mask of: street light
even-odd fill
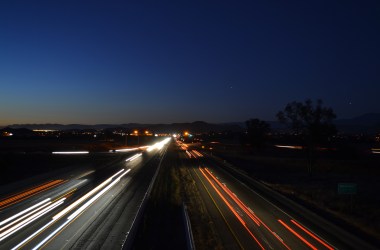
[[[137,137],[137,145],[139,145],[139,137],[138,130],[134,130],[134,133]]]

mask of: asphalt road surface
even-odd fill
[[[100,169],[81,168],[54,176],[41,182],[30,185],[7,195],[3,192],[0,201],[0,249],[117,249],[121,249],[126,242],[144,198],[161,161],[167,151],[167,144],[158,143],[149,147],[130,152],[116,153],[111,163]],[[368,243],[281,195],[273,191],[261,183],[254,180],[238,169],[220,159],[198,149],[190,148],[182,144],[179,154],[181,164],[185,165],[197,188],[224,249],[377,249]]]
[[[166,145],[158,143],[150,147],[131,152],[121,153],[115,153],[115,160],[102,169],[81,169],[56,176],[51,176],[51,180],[29,186],[18,192],[3,196],[0,200],[0,249],[68,249],[72,248],[87,249],[121,249],[126,240],[147,189],[158,167],[160,160],[165,153]]]
[[[281,195],[271,190],[267,187],[251,178],[231,165],[226,163],[221,159],[208,154],[200,149],[191,148],[184,144],[179,144],[182,149],[181,156],[186,164],[212,219],[220,239],[225,249],[376,249],[378,248],[358,238],[354,235],[337,226]]]

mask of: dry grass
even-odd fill
[[[186,198],[186,204],[188,208],[195,243],[196,249],[223,249],[220,239],[217,234],[210,216],[195,184],[195,182],[192,178],[190,174],[190,170],[181,164],[178,171],[181,177],[182,188]]]

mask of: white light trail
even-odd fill
[[[39,218],[50,211],[63,203],[66,198],[62,198],[62,199],[52,204],[35,214],[31,216],[27,219],[19,223],[0,234],[0,241],[1,241],[8,237],[27,225]]]
[[[118,149],[114,151],[116,152],[124,152],[135,151],[139,149],[140,148],[127,148],[123,149]]]
[[[160,149],[171,140],[171,138],[167,138],[165,139],[160,142],[156,143],[153,145],[147,148],[147,151],[150,152],[154,150],[155,149]]]
[[[66,208],[59,213],[53,217],[53,220],[56,220],[60,218],[67,213],[84,201],[86,199],[95,193],[106,185],[110,182],[111,182],[114,177],[124,171],[124,169],[121,170],[106,180],[96,187],[86,194]]]
[[[286,145],[275,145],[275,147],[281,148],[296,149],[301,149],[304,147],[300,146]]]
[[[48,227],[56,221],[51,220],[53,221],[51,221],[44,226],[42,227],[31,235],[25,239],[17,245],[10,250],[15,250],[20,248],[20,247],[26,243],[31,239],[33,238]]]
[[[37,245],[33,248],[33,250],[37,249],[43,245],[44,244],[57,233],[65,226],[71,221],[68,220],[66,221],[59,227],[49,235]]]
[[[102,195],[112,187],[118,182],[121,181],[119,180],[131,170],[129,169],[121,175],[111,183],[107,186],[100,192],[84,204],[71,215],[68,218],[68,220],[72,220],[74,218],[83,211],[89,206]]]
[[[51,198],[48,198],[30,207],[29,208],[22,211],[12,216],[7,219],[0,222],[0,226],[1,226],[6,223],[20,216],[37,207],[51,200],[49,199]],[[0,230],[1,232],[1,228]]]
[[[75,154],[73,155],[78,154],[89,154],[89,151],[55,151],[57,152],[52,152],[52,154],[69,154],[67,155]]]
[[[72,214],[68,217],[66,221],[54,231],[45,238],[38,244],[32,249],[34,250],[39,248],[53,237],[64,227],[73,220],[88,207],[93,203],[101,196],[111,188],[117,183],[121,180],[120,179],[130,171],[130,169],[126,171],[113,181],[104,188],[97,194],[79,208]],[[112,179],[116,174],[115,175],[106,180]]]
[[[136,159],[137,158],[142,155],[142,153],[138,153],[140,154],[137,154],[125,160],[128,162],[128,161],[132,161]]]
[[[52,202],[49,201],[48,203],[44,204],[36,209],[28,213],[17,219],[13,221],[1,228],[0,227],[0,232],[11,226],[24,219],[27,218],[35,213],[40,210],[51,204]],[[1,238],[1,234],[0,236]]]

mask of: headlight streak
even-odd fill
[[[50,234],[42,241],[37,245],[33,248],[33,250],[37,249],[47,242],[47,241],[51,238],[56,234],[71,221],[67,220],[65,222]]]
[[[53,220],[56,220],[60,218],[77,206],[81,203],[86,199],[95,193],[106,185],[110,182],[111,182],[114,177],[124,171],[124,169],[123,169],[118,172],[96,187],[86,194],[66,208],[59,213],[53,217]]]
[[[140,148],[127,148],[123,149],[119,149],[113,150],[116,152],[124,152],[135,151],[139,149]],[[112,152],[112,150],[109,151]]]
[[[51,152],[52,154],[57,155],[79,155],[88,154],[91,152],[87,151],[57,151],[55,152]]]
[[[52,154],[59,154],[70,155],[85,154],[89,154],[89,151],[54,151],[56,152],[52,152]]]
[[[38,212],[27,219],[9,229],[1,234],[0,235],[0,241],[1,241],[13,234],[22,228],[29,224],[35,220],[39,218],[53,209],[60,205],[64,202],[65,198],[61,199],[61,200],[49,205],[49,206]]]
[[[29,217],[30,216],[46,207],[53,203],[54,202],[49,201],[48,203],[44,204],[36,209],[28,213],[13,221],[1,228],[0,227],[0,232],[6,229],[22,220]],[[0,237],[2,236],[0,233]]]
[[[51,220],[53,221],[51,221],[45,225],[28,237],[21,242],[17,245],[10,250],[15,250],[20,248],[21,247],[26,243],[37,235],[48,227],[56,221]]]
[[[374,154],[380,154],[380,148],[371,148],[371,152]]]
[[[51,200],[52,199],[48,198],[30,207],[29,208],[22,211],[12,216],[7,219],[0,222],[0,226],[1,226],[9,221],[10,221],[20,216],[37,207]],[[1,228],[0,230],[1,232]]]
[[[115,184],[119,182],[121,178],[127,174],[130,170],[129,168],[128,170],[121,175],[111,183],[107,186],[100,192],[84,204],[71,215],[68,218],[68,220],[72,220],[73,219],[79,214],[83,211],[89,206],[102,195],[115,185]]]
[[[140,154],[135,154],[135,155],[125,160],[125,161],[129,162],[134,160],[142,155],[142,153],[138,153]]]
[[[73,220],[77,218],[83,211],[91,205],[101,196],[110,189],[117,183],[121,180],[121,178],[127,174],[131,170],[129,169],[126,171],[109,184],[96,195],[84,204],[72,214],[68,217],[66,221],[60,226],[45,238],[38,244],[32,249],[34,250],[39,248],[42,246],[58,233],[67,225]],[[112,180],[115,175],[118,175],[116,174],[106,180],[112,179],[110,180]],[[122,172],[123,171],[119,171],[118,173]],[[46,225],[43,227],[46,228]]]
[[[0,222],[0,226],[5,225],[0,230],[0,241],[2,241],[47,213],[64,203],[64,201],[68,197],[59,198],[52,202],[50,198],[46,199]],[[85,200],[100,190],[101,191],[84,204],[68,218],[68,222],[61,226],[53,232],[58,232],[69,222],[73,220],[102,195],[120,181],[122,177],[126,175],[130,170],[122,169],[110,177],[99,185],[53,217],[51,221],[36,231],[12,249],[16,249],[29,241],[44,230],[73,209]],[[55,186],[67,181],[57,180],[38,186],[38,190],[43,189],[41,192],[45,190],[47,186]],[[25,197],[24,193],[28,194],[36,188],[32,188],[21,194]],[[143,154],[136,154],[132,160],[138,157]]]
[[[294,149],[298,149],[299,150],[304,148],[302,146],[294,145],[296,146],[292,145],[275,145],[275,147],[282,148]]]
[[[160,142],[156,143],[153,145],[148,147],[146,150],[149,152],[153,151],[155,149],[160,149],[171,140],[171,138],[167,138],[165,139]]]

